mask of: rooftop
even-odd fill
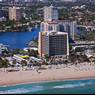
[[[57,24],[62,22],[72,22],[72,21],[69,20],[53,20],[53,21],[44,21],[44,23],[47,22],[48,24]],[[74,22],[74,21],[73,22]]]
[[[49,33],[49,35],[67,35],[69,33],[63,32],[53,32]]]
[[[67,35],[69,33],[65,32],[58,32],[60,31],[51,32],[53,31],[49,32],[44,31],[43,30],[42,35]]]

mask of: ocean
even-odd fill
[[[87,79],[85,80],[76,80],[62,81],[46,82],[35,83],[27,84],[23,84],[12,86],[8,86],[0,87],[0,94],[95,94],[95,79]]]
[[[38,36],[38,35],[40,31],[40,28],[35,28],[37,29],[33,29],[30,33],[29,31],[23,32],[1,32],[0,35],[0,43],[4,43],[2,44],[7,45],[10,47],[8,48],[15,49],[17,48],[22,49],[27,47],[27,43],[28,43],[32,40],[39,37]]]

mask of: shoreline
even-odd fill
[[[31,31],[30,31],[26,28],[25,30],[0,30],[0,33],[12,32],[32,32],[32,30],[34,30],[40,27],[34,28],[36,27],[31,27]]]
[[[46,81],[48,80],[44,81],[38,81],[32,82],[20,83],[14,84],[4,85],[0,85],[0,87],[4,87],[15,86],[23,85],[32,84],[37,84],[35,83],[39,84],[37,83],[42,83],[55,82],[65,81],[69,81],[82,80],[90,80],[95,79],[95,75],[93,78],[93,76],[91,77],[85,77],[73,79],[72,78],[70,79],[57,80],[50,80]]]
[[[41,73],[37,73],[36,71],[28,70],[30,71],[26,71],[10,72],[6,73],[4,72],[0,73],[0,87],[14,86],[19,85],[27,84],[38,83],[55,82],[60,81],[67,81],[82,80],[95,79],[95,70],[87,71],[82,71],[78,70],[80,71],[75,71],[75,69],[73,68],[63,68],[59,69],[53,69],[41,70],[40,69]]]

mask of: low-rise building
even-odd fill
[[[0,45],[0,54],[2,54],[2,52],[6,50],[7,52],[8,49],[5,45],[1,44]]]

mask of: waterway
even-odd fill
[[[28,43],[32,40],[38,38],[38,33],[39,35],[40,28],[36,28],[38,29],[34,29],[30,32],[26,31],[27,32],[1,32],[0,35],[0,43],[3,43],[4,45],[8,45],[10,48],[15,49],[17,48],[22,49],[26,47],[27,47],[27,43]]]

